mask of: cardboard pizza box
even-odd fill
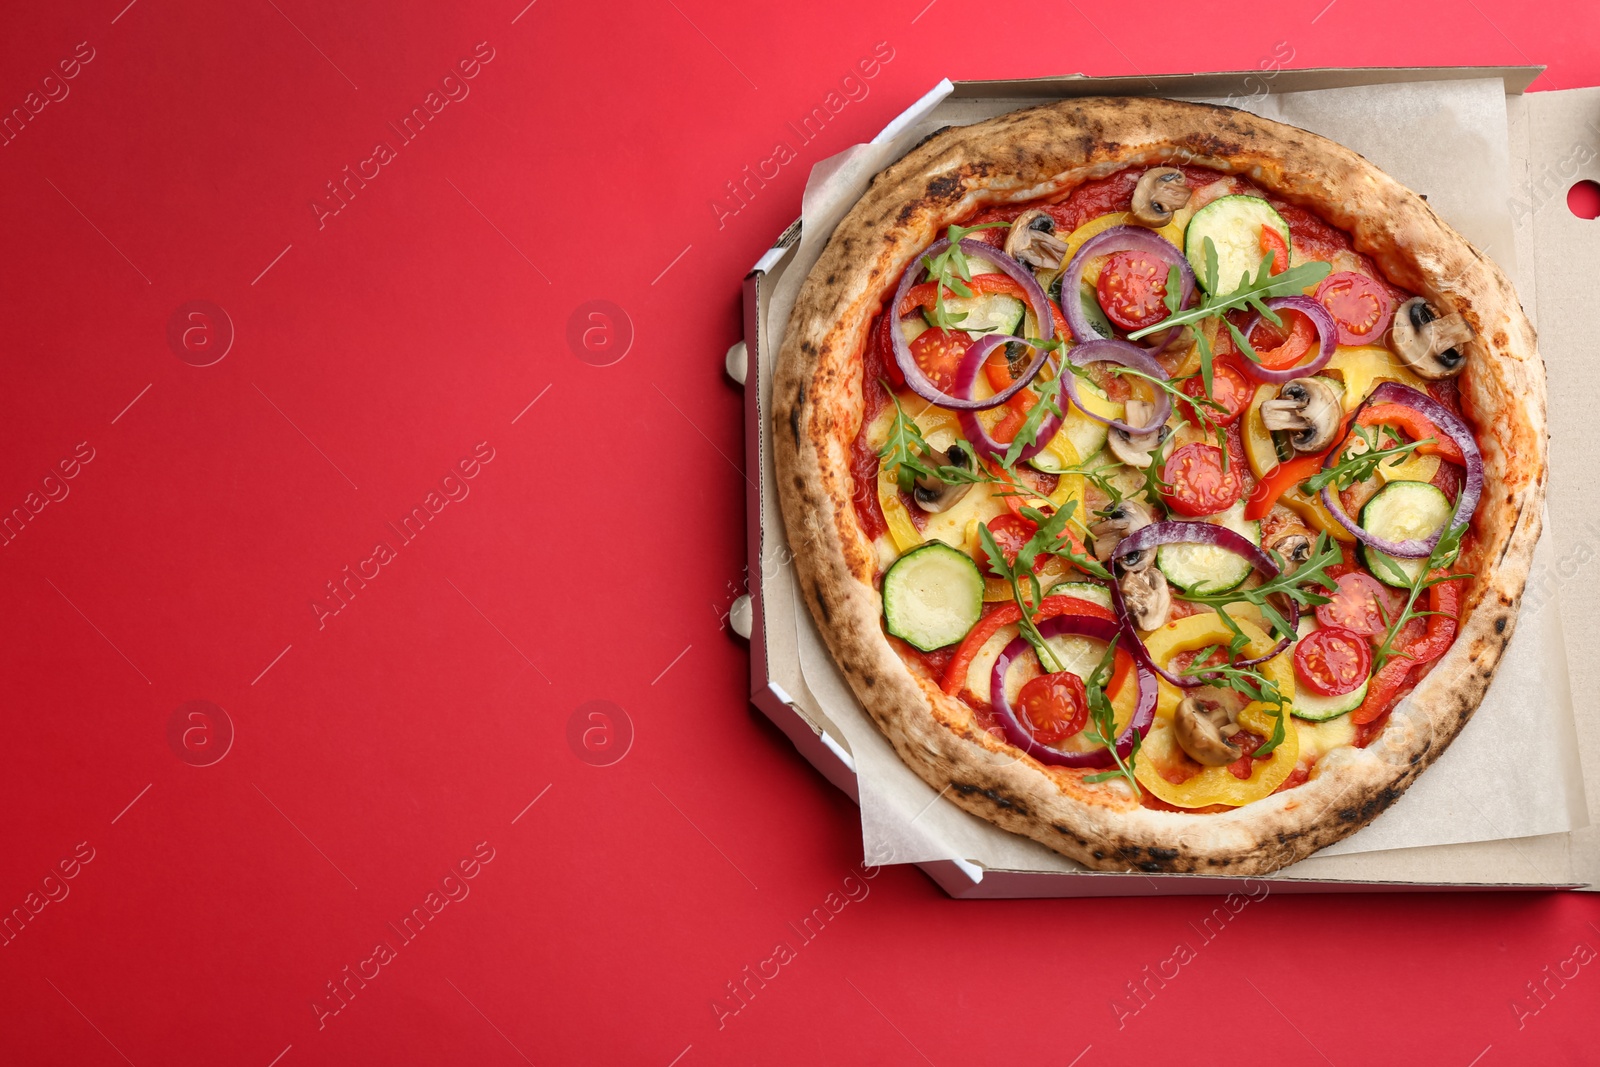
[[[1257,98],[1322,90],[1356,90],[1401,107],[1407,85],[1495,80],[1503,86],[1510,194],[1497,223],[1469,236],[1508,270],[1537,329],[1550,380],[1551,475],[1546,530],[1529,579],[1526,614],[1514,643],[1541,657],[1534,687],[1548,737],[1521,738],[1546,769],[1527,783],[1530,796],[1546,783],[1551,765],[1563,769],[1570,830],[1527,836],[1493,832],[1497,812],[1473,804],[1473,815],[1490,829],[1454,843],[1318,854],[1261,879],[1225,879],[1193,875],[1092,872],[1058,856],[987,865],[956,854],[917,862],[952,897],[974,898],[1259,892],[1262,880],[1285,892],[1557,888],[1593,889],[1600,880],[1600,698],[1600,630],[1582,617],[1590,601],[1581,587],[1600,576],[1600,496],[1585,488],[1586,457],[1600,440],[1589,400],[1600,388],[1600,364],[1588,357],[1600,320],[1591,279],[1600,275],[1600,221],[1581,219],[1567,210],[1567,191],[1576,181],[1600,179],[1600,88],[1524,94],[1540,67],[1249,70],[1245,71],[1146,77],[1091,78],[1078,76],[1020,81],[942,82],[874,138],[873,170],[904,154],[929,132],[1050,100],[1091,95],[1143,95],[1203,98],[1245,104]],[[839,692],[815,693],[801,662],[813,635],[795,585],[767,447],[769,373],[788,309],[771,316],[773,296],[792,269],[791,287],[810,265],[797,266],[801,222],[788,228],[744,280],[745,339],[727,354],[727,372],[746,389],[746,464],[760,475],[748,493],[748,591],[731,612],[732,627],[751,638],[751,698],[829,781],[861,803],[861,786],[847,734],[823,709]],[[843,155],[818,165],[812,184],[842,164]],[[1013,836],[983,823],[975,833]],[[1527,613],[1537,614],[1538,633],[1528,633]],[[1396,122],[1428,119],[1399,112]]]

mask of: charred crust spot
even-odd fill
[[[795,404],[791,408],[789,414],[789,420],[795,444],[797,448],[801,446],[801,425],[802,409],[805,398],[805,387],[803,381],[797,388]]]
[[[813,586],[812,595],[813,602],[816,604],[818,612],[822,615],[825,624],[831,625],[831,612],[824,597],[822,595],[819,587]]]
[[[999,808],[1014,811],[1024,816],[1029,813],[1025,807],[992,789],[964,783],[952,782],[952,787],[964,796],[981,795]]]
[[[1495,621],[1495,632],[1503,634],[1508,623],[1508,617],[1502,616]]]
[[[864,674],[861,677],[863,684],[869,688],[874,688],[876,684],[876,679],[874,675]]]
[[[947,200],[952,199],[959,194],[961,183],[959,176],[946,174],[933,179],[927,185],[926,193],[929,199],[936,200]]]
[[[1400,795],[1400,791],[1390,787],[1386,787],[1363,803],[1359,809],[1348,808],[1341,811],[1340,816],[1343,820],[1365,824],[1384,810]]]
[[[1141,861],[1135,865],[1141,870],[1147,873],[1160,873],[1166,869],[1166,865],[1162,863],[1154,861]]]
[[[942,126],[928,134],[913,147],[913,151],[917,148],[921,147],[951,128],[949,125]]]
[[[1178,849],[1151,846],[1147,848],[1149,855],[1154,859],[1166,861],[1176,860],[1180,854]]]
[[[827,284],[832,285],[836,284],[837,277],[835,273],[830,273],[827,278]]]

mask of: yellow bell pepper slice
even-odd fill
[[[1241,433],[1247,462],[1258,479],[1265,478],[1278,467],[1280,461],[1270,433],[1266,428],[1260,410],[1263,403],[1274,398],[1278,391],[1277,385],[1263,384],[1257,388],[1244,418]]]
[[[900,498],[897,484],[886,466],[880,464],[877,486],[879,504],[884,515],[890,536],[898,551],[902,553],[909,551],[922,543],[922,537],[912,521],[908,510]]]
[[[1299,757],[1299,731],[1286,721],[1284,739],[1266,760],[1255,762],[1249,779],[1239,779],[1226,767],[1207,767],[1183,782],[1174,784],[1162,776],[1158,767],[1178,762],[1181,751],[1172,730],[1172,717],[1183,696],[1177,688],[1161,678],[1155,722],[1142,743],[1134,771],[1139,782],[1159,798],[1177,807],[1198,808],[1216,804],[1238,806],[1269,796],[1293,772]],[[1179,652],[1199,650],[1210,645],[1227,645],[1233,636],[1231,629],[1212,611],[1173,621],[1150,635],[1145,643],[1154,661],[1165,667]],[[1278,687],[1285,703],[1280,710],[1254,700],[1238,716],[1239,725],[1261,737],[1271,737],[1278,715],[1288,715],[1296,687],[1288,651],[1256,668]],[[1250,639],[1244,650],[1247,657],[1265,654],[1273,645],[1267,633],[1246,619],[1236,618],[1236,623]]]
[[[1081,225],[1065,239],[1066,251],[1062,260],[1063,269],[1089,239],[1113,227],[1129,223],[1128,214],[1123,212],[1115,212],[1100,216]],[[1181,250],[1184,237],[1183,228],[1176,221],[1153,231]],[[1093,284],[1097,283],[1101,264],[1091,261],[1086,267],[1083,277],[1084,281]]]
[[[1437,473],[1441,461],[1439,456],[1412,451],[1403,456],[1397,464],[1392,459],[1379,462],[1375,472],[1380,486],[1392,481],[1406,480],[1410,481],[1431,482]],[[1365,440],[1353,434],[1344,454],[1348,456],[1359,455],[1370,450]],[[1380,438],[1380,442],[1387,443],[1387,438]]]
[[[1264,424],[1260,411],[1261,404],[1277,395],[1277,386],[1261,385],[1257,390],[1243,419],[1241,431],[1247,462],[1258,478],[1266,478],[1279,464],[1275,446]],[[1352,543],[1357,539],[1338,522],[1322,503],[1319,496],[1304,494],[1297,485],[1287,488],[1278,501],[1293,511],[1313,530],[1324,532],[1335,540]]]
[[[1339,346],[1321,373],[1341,379],[1345,386],[1343,405],[1345,412],[1352,412],[1382,381],[1395,381],[1426,391],[1426,382],[1404,365],[1394,353],[1382,346]]]

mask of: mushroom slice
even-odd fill
[[[1262,547],[1270,553],[1276,553],[1282,560],[1285,573],[1292,573],[1310,559],[1315,544],[1311,531],[1291,510],[1279,504],[1274,506],[1263,528],[1271,530],[1263,536]]]
[[[1290,442],[1298,452],[1320,452],[1332,444],[1342,419],[1343,411],[1340,394],[1328,381],[1313,377],[1291,379],[1280,388],[1277,398],[1263,402],[1260,409],[1264,426],[1270,431],[1290,431]]]
[[[1066,243],[1057,236],[1054,218],[1039,209],[1029,209],[1012,222],[1003,251],[1014,259],[1038,268],[1053,269],[1060,267],[1066,251]]]
[[[1465,364],[1465,356],[1460,347],[1473,339],[1474,333],[1459,311],[1440,318],[1423,297],[1415,297],[1402,304],[1396,312],[1388,340],[1391,348],[1411,369],[1424,378],[1438,380],[1460,373]]]
[[[1132,435],[1117,427],[1111,428],[1108,435],[1108,448],[1119,461],[1142,470],[1150,466],[1153,452],[1165,443],[1170,434],[1169,426],[1163,425],[1156,429],[1142,434]],[[1126,404],[1124,421],[1132,425],[1146,425],[1154,415],[1156,409],[1152,403],[1138,399],[1130,399]]]
[[[1164,575],[1154,564],[1154,552],[1145,554],[1138,567],[1134,569],[1124,568],[1118,583],[1125,605],[1135,627],[1143,631],[1153,631],[1165,625],[1171,613],[1171,595]]]
[[[1089,531],[1093,538],[1096,558],[1102,562],[1108,561],[1117,546],[1123,539],[1155,521],[1153,514],[1146,504],[1134,499],[1126,499],[1119,502],[1106,512],[1103,520],[1093,525]],[[1120,561],[1126,570],[1140,570],[1156,550],[1152,548],[1137,552],[1128,553]]]
[[[940,513],[949,510],[971,490],[973,483],[968,482],[948,483],[938,478],[924,475],[916,478],[911,495],[916,504],[925,512]],[[973,468],[973,456],[958,443],[954,442],[945,450],[931,449],[926,455],[929,465],[936,468],[947,466],[957,467],[970,472]]]
[[[1278,555],[1283,561],[1284,573],[1292,573],[1311,558],[1313,544],[1309,535],[1305,530],[1285,529],[1263,544],[1263,548]]]
[[[1213,767],[1231,764],[1243,756],[1243,750],[1227,739],[1238,730],[1234,719],[1239,709],[1238,696],[1230,691],[1208,686],[1195,690],[1181,701],[1173,716],[1174,736],[1183,750],[1202,765]]]
[[[1138,224],[1152,228],[1160,228],[1172,222],[1174,213],[1188,203],[1192,193],[1181,170],[1174,167],[1157,167],[1145,171],[1139,179],[1132,198],[1131,219]]]

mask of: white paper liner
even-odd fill
[[[1367,828],[1318,854],[1327,855],[1524,837],[1568,831],[1587,824],[1559,611],[1552,597],[1525,611],[1489,691],[1470,724],[1406,794]],[[1512,222],[1507,208],[1510,170],[1504,84],[1497,79],[1351,87],[1219,101],[1323,134],[1352,148],[1419,193],[1451,224],[1516,277]],[[801,673],[824,713],[843,732],[857,767],[865,855],[880,863],[962,859],[992,869],[1069,872],[1081,866],[1029,840],[1007,833],[945,801],[905,766],[859,704],[838,671],[799,595],[795,596]],[[817,165],[805,193],[803,234],[796,265],[781,281],[768,311],[775,352],[806,268],[870,179],[933,125],[912,120],[904,133],[848,150]],[[1011,109],[1007,102],[971,101],[972,120]],[[1548,536],[1536,550],[1533,574],[1551,566]],[[930,104],[949,90],[942,84],[923,101]]]

